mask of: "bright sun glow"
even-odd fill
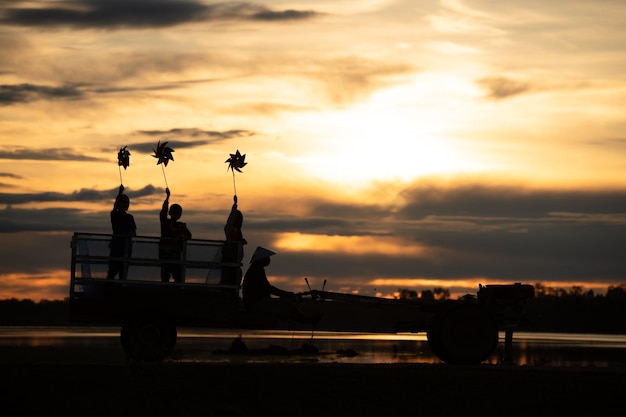
[[[412,84],[388,89],[373,95],[367,103],[357,105],[345,110],[317,115],[325,127],[325,147],[322,154],[310,154],[303,158],[303,162],[317,176],[339,182],[362,183],[379,179],[410,180],[420,176],[434,174],[448,174],[458,172],[476,172],[486,169],[452,134],[455,124],[465,120],[477,91],[464,81],[453,77],[431,75],[415,80]],[[450,101],[450,106],[441,106],[442,102]]]

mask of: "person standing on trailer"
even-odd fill
[[[183,270],[183,266],[180,262],[183,253],[185,242],[191,239],[192,235],[184,222],[179,221],[182,215],[182,207],[176,203],[169,206],[170,189],[166,187],[166,198],[163,203],[160,213],[161,237],[159,243],[159,259],[163,261],[161,264],[161,282],[169,282],[171,277],[175,282],[180,283],[184,282]],[[168,212],[170,217],[168,219]]]
[[[234,263],[241,264],[244,254],[243,247],[247,242],[242,233],[243,216],[242,212],[238,210],[237,197],[236,194],[233,198],[234,202],[224,228],[225,238],[226,240],[222,248],[222,263]],[[220,284],[225,285],[240,286],[242,279],[242,270],[240,266],[227,266],[222,268],[221,273]]]
[[[112,210],[110,213],[110,219],[112,227],[112,237],[109,243],[110,253],[110,258],[127,258],[131,256],[132,250],[132,237],[136,236],[136,226],[133,215],[127,213],[130,203],[129,197],[123,193],[125,187],[121,184]],[[120,260],[110,260],[107,275],[107,279],[114,279],[117,274],[120,280],[125,280],[127,276],[128,262]]]

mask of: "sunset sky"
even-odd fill
[[[513,0],[504,2],[481,0],[357,0],[229,2],[194,0],[5,0],[0,3],[0,298],[63,299],[69,292],[70,241],[73,231],[110,233],[109,211],[122,178],[141,236],[159,234],[158,212],[164,197],[165,179],[195,238],[221,239],[234,191],[233,176],[225,162],[237,149],[246,156],[247,166],[234,176],[247,240],[245,264],[257,245],[277,251],[267,273],[279,288],[306,291],[305,276],[316,289],[327,278],[326,290],[388,295],[400,289],[421,290],[444,286],[454,294],[475,293],[479,283],[541,283],[566,289],[576,285],[599,292],[626,281],[626,55],[626,2],[619,0]],[[158,141],[168,141],[175,157],[163,171],[152,156]],[[129,168],[119,171],[116,154],[122,145],[131,152]]]

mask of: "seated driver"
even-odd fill
[[[309,316],[301,312],[297,307],[297,303],[300,299],[295,293],[283,290],[271,285],[266,275],[265,269],[270,263],[270,257],[277,253],[263,247],[257,247],[251,258],[250,265],[243,279],[242,290],[243,304],[247,311],[254,312],[272,313],[277,315],[280,319],[292,319],[300,322],[313,324],[318,322],[321,317],[321,313]]]

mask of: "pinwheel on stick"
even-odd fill
[[[121,167],[123,167],[125,171],[130,164],[129,157],[130,159],[130,153],[127,149],[127,146],[124,146],[119,149],[117,157],[118,157],[118,166],[120,178],[120,183],[123,184],[122,177]]]
[[[238,149],[235,154],[230,154],[230,158],[224,162],[229,163],[228,169],[232,170],[233,178],[234,194],[237,194],[236,190],[235,177],[235,171],[240,172],[243,167],[247,165],[245,161],[245,154],[241,154]]]
[[[166,145],[169,143],[166,141],[162,143],[159,141],[156,149],[153,149],[154,153],[153,157],[158,158],[157,165],[161,164],[166,187],[169,188],[167,183],[167,179],[165,173],[165,168],[170,160],[174,161],[172,154],[174,150]]]

